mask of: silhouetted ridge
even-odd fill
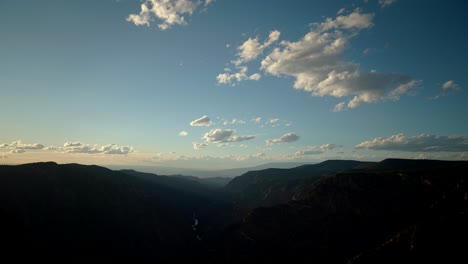
[[[2,251],[21,257],[26,255],[17,252],[27,252],[36,258],[54,261],[68,259],[78,262],[101,259],[123,262],[149,262],[183,260],[187,261],[198,254],[198,241],[192,229],[194,213],[208,206],[211,202],[206,188],[204,195],[179,189],[175,186],[169,186],[145,179],[93,165],[67,164],[59,165],[52,162],[34,163],[16,166],[0,166],[0,229],[2,244],[7,245]]]
[[[467,263],[468,259],[464,249],[468,244],[463,238],[468,236],[468,229],[466,224],[468,212],[468,162],[447,162],[391,159],[383,162],[383,166],[376,170],[350,170],[320,178],[302,190],[296,201],[267,208],[258,208],[253,210],[242,223],[227,232],[234,244],[229,245],[233,263],[284,262],[296,262],[311,261],[319,263],[372,263]],[[392,163],[395,169],[389,167]]]
[[[308,185],[321,177],[347,170],[353,169],[357,166],[368,165],[368,162],[364,162],[349,160],[329,160],[316,164],[299,166],[291,169],[270,169],[255,171],[251,171],[235,178],[226,186],[226,190],[232,194],[234,201],[240,205],[249,207],[268,206],[280,203],[284,203],[295,198],[294,197],[303,187]]]

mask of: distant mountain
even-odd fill
[[[152,173],[160,175],[178,175],[193,176],[201,178],[211,178],[215,177],[228,178],[232,178],[243,174],[249,171],[260,170],[271,168],[291,168],[306,164],[311,164],[313,163],[285,162],[279,162],[277,163],[270,163],[256,166],[252,167],[238,168],[219,170],[201,170],[193,169],[177,168],[161,166],[125,166],[111,165],[106,167],[115,170],[121,170],[130,168],[142,172]]]
[[[252,208],[260,206],[269,206],[290,201],[296,199],[294,195],[299,192],[303,187],[312,183],[321,177],[347,170],[372,164],[372,163],[347,160],[330,160],[317,164],[300,166],[290,169],[267,169],[255,171],[250,171],[240,176],[233,179],[225,188],[232,196],[235,202],[240,206],[244,206]]]
[[[232,263],[309,262],[321,263],[468,263],[468,257],[465,253],[468,243],[465,239],[468,235],[468,162],[451,162],[404,160],[385,160],[376,164],[365,164],[366,170],[349,170],[322,177],[304,188],[297,195],[297,200],[268,208],[262,207],[255,209],[239,224],[226,231],[226,249]]]

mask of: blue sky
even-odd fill
[[[464,14],[467,4],[462,1],[404,1],[400,0],[338,1],[254,1],[228,0],[204,1],[187,0],[25,1],[2,0],[0,4],[0,86],[1,96],[0,163],[19,163],[49,160],[98,164],[153,165],[205,168],[230,168],[277,161],[315,161],[333,158],[339,159],[379,160],[389,157],[455,159],[468,159],[467,85],[467,19]]]

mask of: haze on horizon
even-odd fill
[[[42,161],[107,165],[162,166],[204,169],[219,169],[245,167],[273,162],[312,162],[331,159],[380,160],[387,158],[418,158],[468,160],[467,85],[468,38],[465,32],[467,3],[455,0],[443,1],[362,0],[348,1],[261,1],[191,0],[25,1],[3,0],[0,4],[0,30],[2,37],[0,48],[0,85],[2,102],[0,140],[0,164],[14,164]]]

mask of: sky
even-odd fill
[[[388,158],[418,158],[468,160],[468,92],[468,71],[467,2],[455,0],[367,0],[287,0],[142,0],[61,1],[1,0],[0,5],[0,99],[0,165],[42,161],[70,162],[104,165],[139,165],[207,169],[235,168],[282,161],[311,162],[334,159],[377,160]]]

